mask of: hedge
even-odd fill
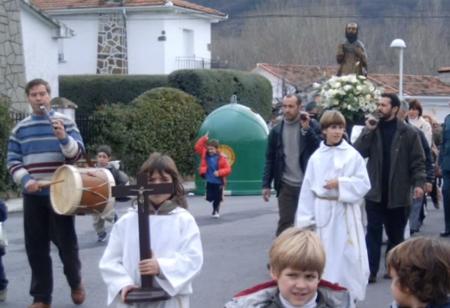
[[[91,113],[99,106],[104,104],[108,105],[116,103],[128,103],[144,92],[154,88],[166,86],[168,85],[167,75],[75,75],[71,76],[59,76],[59,95],[72,101],[78,105],[77,112],[84,113]]]
[[[221,106],[230,102],[230,99],[233,94],[237,95],[238,102],[249,107],[267,120],[270,118],[272,105],[272,88],[270,82],[265,78],[259,75],[252,73],[234,70],[213,69],[209,70],[179,70],[174,72],[169,75],[169,86],[177,88],[196,97],[207,113],[208,113]]]
[[[9,107],[7,101],[4,99],[0,99],[0,192],[6,192],[11,188],[8,183],[12,183],[9,180],[9,176],[6,167],[7,143],[12,126],[12,122],[9,113]]]
[[[96,133],[99,138],[100,143],[110,144],[113,150],[113,156],[123,161],[126,170],[131,175],[135,175],[137,170],[148,157],[151,152],[157,151],[169,154],[176,162],[180,172],[185,175],[194,174],[194,143],[195,137],[204,118],[204,111],[196,99],[192,96],[174,88],[157,88],[146,92],[139,96],[128,105],[118,104],[107,106],[97,111],[94,115],[98,120],[95,124]]]

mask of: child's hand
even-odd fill
[[[339,185],[338,179],[330,179],[332,180],[327,180],[324,186],[322,186],[326,189],[337,189]]]
[[[129,285],[121,289],[121,299],[123,303],[125,303],[125,299],[126,299],[128,293],[132,290],[138,288],[138,286],[136,285]]]
[[[152,259],[145,259],[140,261],[139,264],[139,268],[141,275],[156,275],[160,274],[160,269],[159,264],[155,258],[150,258]]]
[[[214,176],[219,177],[219,172],[218,171],[214,171],[213,175],[214,173]]]

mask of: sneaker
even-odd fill
[[[213,218],[217,218],[216,219],[220,217],[220,214],[217,212],[216,212],[213,214]]]
[[[372,274],[370,274],[368,281],[369,285],[370,284],[376,283],[377,279],[376,275]]]
[[[0,302],[4,302],[6,300],[7,294],[7,290],[6,288],[2,290],[0,290]]]
[[[106,240],[107,235],[106,231],[102,231],[104,232],[101,232],[97,234],[98,236],[97,242],[105,242]]]

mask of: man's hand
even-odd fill
[[[152,258],[148,259],[140,260],[139,265],[140,274],[143,275],[156,275],[160,274],[160,269],[159,264],[155,258]]]
[[[269,188],[264,188],[263,187],[262,194],[264,201],[268,202],[270,198],[271,194],[271,189]]]
[[[415,187],[414,190],[414,196],[415,200],[417,198],[422,198],[424,194],[424,190],[420,187]]]
[[[426,184],[425,182],[425,188],[424,186],[425,193],[431,193],[433,188],[433,187],[432,183],[427,182]]]
[[[374,130],[376,129],[378,125],[378,121],[374,118],[372,117],[368,117],[365,122],[366,127],[370,130]]]
[[[219,177],[219,171],[215,170],[217,171],[214,171],[213,175],[214,173],[214,176]]]
[[[25,187],[26,191],[32,193],[40,191],[41,189],[40,185],[36,180],[32,179],[25,184]]]
[[[301,128],[305,130],[309,129],[310,125],[310,119],[309,114],[305,112],[301,112],[300,115],[300,124]]]
[[[62,120],[58,119],[53,119],[52,122],[52,124],[55,136],[60,140],[65,139],[66,137],[66,133],[64,125]]]

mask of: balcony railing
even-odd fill
[[[227,61],[215,60],[197,57],[176,57],[177,68],[180,69],[200,69],[223,68],[228,68],[228,63]]]

